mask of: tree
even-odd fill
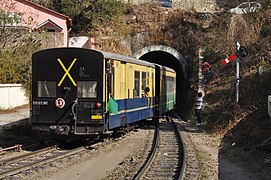
[[[71,17],[73,24],[72,33],[81,34],[88,34],[92,30],[94,26],[98,25],[99,26],[103,26],[107,25],[122,15],[125,9],[126,5],[122,1],[118,0],[91,0],[93,1],[87,0],[31,0],[53,10]]]
[[[19,28],[17,28],[17,23],[20,23],[21,19],[20,18],[20,13],[16,12],[14,7],[14,3],[11,2],[11,0],[4,1],[0,1],[0,7],[3,7],[0,11],[0,84],[11,83],[22,83],[28,92],[30,87],[31,63],[31,56],[34,51],[38,50],[40,46],[40,42],[33,38],[34,35],[27,30]]]

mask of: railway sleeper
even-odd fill
[[[171,177],[172,178],[175,174],[173,170],[172,172],[166,171],[162,171],[154,170],[156,171],[152,171],[147,173],[147,177],[153,177],[157,178],[158,177],[162,178],[163,177],[164,178],[169,177],[167,178]]]
[[[161,154],[166,154],[164,155],[168,154],[169,155],[174,153],[175,154],[179,154],[180,150],[177,148],[174,149],[166,147],[159,147],[159,149],[161,152]]]
[[[178,166],[177,164],[163,164],[159,165],[155,165],[151,168],[160,169],[158,168],[169,169],[173,169],[177,170]]]
[[[179,158],[179,155],[167,155],[165,156],[166,155],[157,157],[158,159],[167,160],[172,160],[176,159],[178,161],[177,159]]]

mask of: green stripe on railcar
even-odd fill
[[[167,94],[166,96],[166,100],[165,102],[160,104],[160,113],[162,114],[171,110],[173,110],[176,102],[175,98],[176,100],[176,94],[174,93],[170,94]]]
[[[174,109],[174,108],[176,101],[176,94],[174,93],[172,94],[168,94],[167,97],[167,111]]]

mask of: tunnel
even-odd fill
[[[181,116],[182,116],[184,109],[186,101],[186,93],[185,91],[187,75],[186,70],[187,63],[180,53],[176,50],[170,47],[166,46],[159,45],[157,46],[152,46],[146,47],[142,49],[138,52],[133,55],[136,58],[144,60],[149,62],[158,64],[174,69],[176,73],[176,107],[175,109],[177,113]]]

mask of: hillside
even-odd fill
[[[270,155],[271,143],[270,139],[271,135],[271,119],[268,114],[267,109],[267,98],[271,93],[271,34],[270,17],[271,13],[270,9],[258,14],[249,14],[245,16],[231,15],[226,23],[224,20],[225,26],[215,31],[208,32],[211,34],[216,33],[215,37],[219,37],[215,44],[216,48],[212,49],[206,54],[213,66],[214,75],[212,83],[207,87],[205,100],[209,105],[204,111],[204,117],[206,121],[206,127],[209,132],[216,136],[221,137],[223,145],[221,151],[228,154],[234,160],[243,162],[259,172],[262,172],[270,177]],[[241,81],[240,84],[240,96],[239,103],[236,103],[236,98],[235,89],[236,84],[235,71],[235,60],[226,65],[221,65],[221,60],[227,56],[221,56],[221,54],[232,55],[235,51],[234,43],[238,41],[248,49],[249,53],[247,57],[241,59],[240,68]],[[216,25],[222,25],[221,22]],[[219,53],[214,53],[216,51]]]
[[[215,137],[221,139],[221,148],[220,153],[226,153],[230,158],[254,169],[268,177],[271,177],[270,169],[271,127],[271,119],[268,114],[267,109],[267,98],[271,93],[271,22],[270,18],[271,14],[271,9],[265,9],[257,13],[243,15],[239,15],[224,13],[213,14],[211,17],[194,12],[174,11],[169,11],[169,17],[163,22],[161,26],[156,27],[149,22],[144,24],[130,24],[133,30],[137,27],[151,27],[152,31],[149,35],[149,43],[156,44],[162,43],[170,46],[180,51],[185,56],[189,58],[189,78],[197,78],[198,48],[201,47],[205,48],[204,59],[212,64],[214,76],[210,85],[205,89],[206,93],[204,101],[208,104],[203,111],[203,115],[206,131]],[[241,59],[240,64],[240,73],[241,77],[240,86],[240,94],[239,103],[236,103],[235,86],[236,88],[235,68],[236,60],[226,65],[222,65],[221,60],[236,52],[236,41],[247,48],[248,52],[247,56]],[[191,83],[187,89],[187,95],[188,99],[185,120],[193,123],[194,119],[193,108],[194,99],[197,89],[197,80]],[[149,8],[145,11],[142,6],[137,10],[132,11],[135,12],[148,12],[152,13],[156,10]]]

